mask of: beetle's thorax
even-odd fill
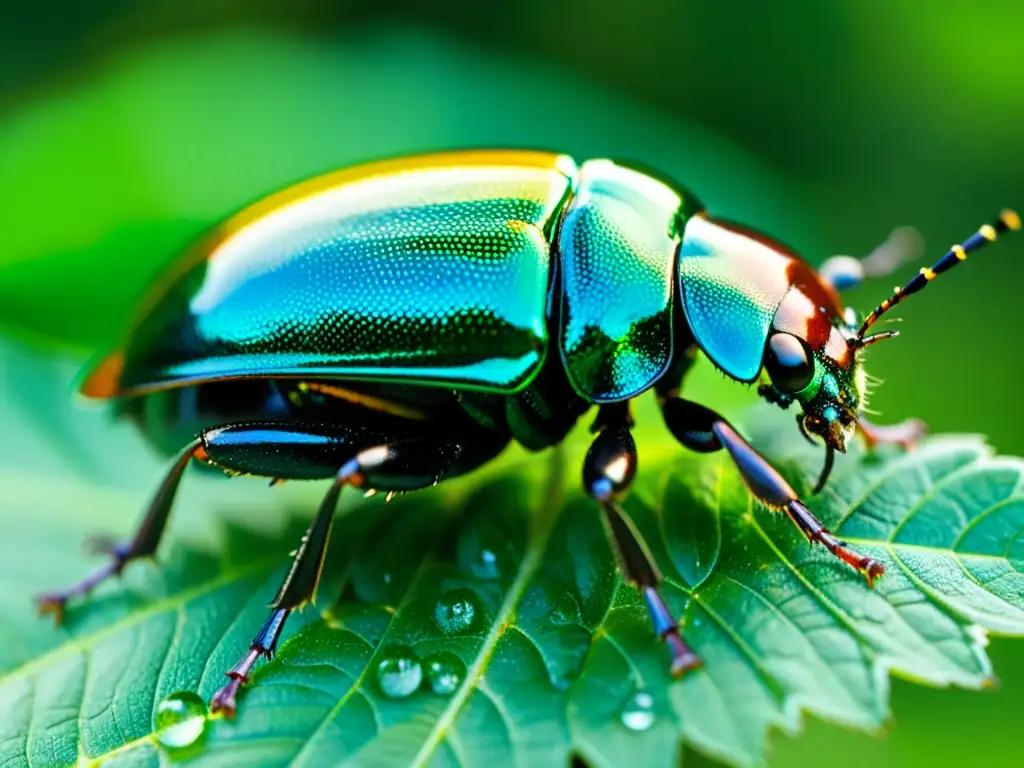
[[[684,310],[697,342],[708,357],[727,374],[740,381],[763,380],[762,393],[773,402],[786,407],[797,401],[804,411],[800,425],[809,433],[818,435],[835,448],[842,451],[863,401],[863,377],[859,363],[859,350],[849,342],[856,335],[847,322],[837,293],[804,261],[786,246],[751,230],[701,214],[688,220],[679,254],[679,274]]]

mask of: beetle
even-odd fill
[[[227,472],[283,479],[330,479],[331,484],[270,607],[270,615],[211,702],[213,709],[234,715],[237,696],[260,657],[272,657],[288,616],[314,597],[337,501],[343,487],[406,492],[469,472],[496,457],[512,439],[534,451],[557,445],[585,412],[596,406],[595,435],[582,467],[583,486],[602,511],[618,566],[644,597],[656,634],[669,648],[671,674],[676,676],[701,665],[657,590],[663,576],[620,502],[636,475],[638,454],[631,432],[630,400],[653,388],[669,430],[682,445],[699,452],[726,450],[756,500],[786,513],[801,532],[872,582],[885,572],[881,562],[850,549],[821,523],[778,472],[717,412],[680,396],[683,378],[699,352],[736,382],[755,383],[762,397],[784,408],[799,403],[798,425],[806,438],[823,442],[827,456],[818,488],[856,430],[870,442],[910,443],[920,434],[918,422],[879,429],[864,419],[863,351],[896,332],[866,333],[887,311],[1006,230],[1020,228],[1019,216],[1006,210],[882,302],[862,323],[840,304],[839,290],[894,271],[911,249],[904,230],[866,259],[833,256],[817,272],[788,248],[754,231],[708,214],[696,197],[676,183],[628,163],[522,150],[471,150],[387,160],[329,173],[276,193],[227,220],[181,258],[143,303],[120,347],[88,371],[79,390],[85,397],[112,399],[157,445],[181,449],[130,541],[108,547],[109,563],[73,587],[39,597],[40,608],[60,620],[67,601],[157,550],[183,472],[192,458]]]

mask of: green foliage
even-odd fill
[[[707,666],[680,682],[672,682],[637,593],[617,577],[595,508],[578,491],[578,465],[588,436],[576,433],[559,455],[509,454],[479,474],[386,503],[344,495],[318,606],[294,618],[277,659],[261,667],[235,721],[212,720],[201,742],[185,755],[203,764],[305,764],[555,765],[578,753],[594,765],[621,765],[642,753],[649,765],[674,765],[681,741],[734,765],[761,764],[768,729],[799,730],[801,710],[859,729],[878,730],[888,721],[888,671],[929,684],[980,688],[992,682],[983,633],[1024,634],[1024,500],[1021,461],[992,458],[979,438],[932,438],[915,453],[851,458],[840,464],[835,483],[811,506],[850,541],[887,564],[889,572],[874,590],[819,548],[809,548],[785,518],[753,507],[735,472],[721,457],[688,456],[667,443],[649,403],[640,410],[641,486],[627,504],[669,578],[664,593]],[[127,428],[110,426],[97,414],[59,415],[38,423],[40,387],[59,395],[68,368],[10,347],[4,420],[12,442],[43,433],[52,443],[3,458],[4,532],[0,547],[0,712],[0,763],[7,765],[156,765],[161,751],[153,734],[154,709],[169,693],[193,689],[207,699],[258,628],[288,556],[323,489],[317,483],[267,490],[261,482],[189,476],[158,567],[139,565],[70,612],[66,627],[57,630],[33,616],[29,594],[83,575],[91,561],[76,554],[79,540],[96,529],[90,514],[103,510],[102,523],[127,529],[160,470]],[[457,656],[467,670],[453,695],[434,694],[426,683],[409,697],[385,696],[377,668],[396,648],[410,648],[421,660],[443,651]],[[821,457],[795,438],[793,425],[762,409],[753,413],[767,451],[806,492]],[[637,690],[651,694],[654,718],[647,730],[630,730],[622,715]],[[55,476],[50,461],[66,468]]]
[[[554,474],[552,457],[511,452],[483,474],[385,505],[345,496],[318,608],[293,619],[278,660],[262,668],[236,723],[213,722],[195,751],[175,754],[203,765],[342,761],[401,765],[433,743],[432,763],[537,763],[577,751],[596,765],[673,763],[682,741],[734,763],[758,763],[769,728],[796,733],[801,709],[849,726],[876,732],[888,722],[888,670],[924,683],[977,688],[990,679],[982,631],[1022,633],[1020,462],[993,458],[976,438],[934,439],[915,455],[841,463],[835,486],[811,506],[891,567],[873,593],[858,578],[800,540],[785,520],[751,508],[735,474],[719,458],[681,458],[648,406],[641,415],[642,485],[630,505],[672,583],[666,591],[708,667],[680,684],[671,682],[634,590],[618,583],[592,507],[576,491],[585,435],[565,446],[563,478]],[[359,32],[337,46],[269,33],[197,36],[137,50],[79,68],[73,83],[28,93],[0,124],[0,202],[6,239],[0,253],[0,321],[93,348],[111,342],[150,277],[203,229],[252,198],[311,173],[375,156],[461,145],[532,145],[637,158],[687,181],[716,209],[807,246],[816,233],[790,213],[793,196],[734,147],[570,75],[415,35]],[[192,689],[208,697],[254,633],[322,488],[203,477],[190,472],[157,568],[139,565],[72,612],[58,630],[32,616],[30,594],[77,579],[96,562],[76,553],[86,534],[128,532],[164,467],[129,430],[69,408],[66,389],[76,367],[17,346],[0,349],[0,765],[157,764],[152,712],[168,693]],[[381,653],[399,644],[424,657],[443,647],[467,665],[470,682],[448,697],[422,690],[405,699],[384,698],[375,676]],[[791,425],[759,411],[748,421],[801,489],[819,468]],[[436,610],[468,592],[475,607],[468,627],[443,636]],[[638,687],[652,696],[654,721],[646,732],[629,731],[620,718]],[[687,390],[705,403],[737,398],[705,369]],[[957,345],[920,333],[900,355],[911,361]],[[949,402],[944,390],[908,376],[915,401]],[[893,201],[853,194],[837,216]],[[958,352],[989,362],[988,334]]]
[[[783,184],[736,148],[690,125],[665,119],[646,107],[557,71],[524,71],[521,63],[488,56],[420,34],[368,33],[334,46],[285,35],[238,32],[163,43],[87,67],[68,95],[60,85],[40,92],[0,125],[0,213],[6,232],[0,255],[0,319],[92,347],[116,339],[141,294],[165,265],[211,226],[255,199],[308,176],[371,159],[448,148],[481,147],[538,147],[570,152],[581,158],[597,156],[630,157],[686,181],[709,204],[770,230],[814,234],[807,220],[796,227],[795,207]],[[55,283],[62,294],[61,313],[35,299],[35,290]]]

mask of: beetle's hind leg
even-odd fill
[[[96,546],[96,539],[92,548],[108,555],[110,559],[107,564],[79,582],[66,589],[41,595],[36,599],[42,614],[53,614],[58,624],[62,621],[66,603],[72,598],[85,595],[111,576],[119,576],[130,561],[154,556],[165,529],[181,477],[190,459],[202,450],[201,441],[197,439],[180,452],[152,500],[133,538],[125,543],[101,542]]]
[[[272,612],[237,663],[226,674],[230,681],[211,697],[211,710],[233,717],[240,688],[248,681],[259,658],[272,658],[289,614],[313,601],[321,575],[335,510],[341,490],[347,486],[393,490],[411,490],[428,487],[448,477],[466,472],[493,458],[507,443],[507,434],[494,432],[477,435],[406,439],[398,435],[385,438],[380,433],[341,428],[277,423],[239,425],[208,431],[203,438],[208,461],[227,470],[258,467],[261,474],[276,474],[283,460],[308,478],[333,476],[332,483],[295,554],[290,567],[270,607]],[[341,467],[324,473],[326,466]]]
[[[823,280],[838,291],[844,291],[859,286],[865,279],[889,276],[893,273],[904,263],[919,258],[923,252],[923,239],[914,227],[897,227],[883,243],[879,245],[868,255],[860,259],[843,255],[831,257],[822,263],[817,271]]]
[[[615,499],[627,491],[635,476],[637,461],[636,447],[627,425],[609,415],[614,409],[605,407],[599,415],[597,425],[600,431],[589,449],[583,468],[583,481],[586,492],[599,503],[603,512],[603,523],[620,570],[642,593],[657,635],[670,649],[670,672],[676,677],[701,665],[700,659],[682,637],[677,623],[657,589],[664,579],[653,557],[635,525]]]
[[[710,452],[726,448],[752,494],[768,508],[784,511],[811,544],[819,543],[841,560],[864,575],[870,587],[885,571],[884,565],[877,560],[854,551],[844,542],[836,537],[802,502],[794,490],[778,472],[740,436],[724,418],[709,408],[673,396],[661,403],[666,424],[676,438],[685,446],[699,452]]]

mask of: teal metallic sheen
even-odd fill
[[[574,196],[563,219],[558,242],[562,266],[560,336],[561,353],[570,382],[583,399],[597,403],[626,400],[649,388],[671,364],[673,349],[672,306],[672,277],[678,244],[677,219],[682,203],[680,195],[660,180],[608,160],[590,160],[581,166]]]
[[[562,169],[500,163],[446,166],[435,167],[371,175],[298,197],[239,226],[172,284],[136,327],[126,347],[120,389],[129,392],[225,378],[272,376],[324,376],[431,383],[508,394],[524,387],[544,363],[547,341],[546,315],[551,269],[549,238],[571,182]]]
[[[767,339],[777,310],[791,287],[790,271],[793,257],[778,246],[730,225],[696,215],[686,222],[678,266],[678,277],[685,315],[696,341],[708,357],[729,376],[741,381],[754,381],[760,373]]]

